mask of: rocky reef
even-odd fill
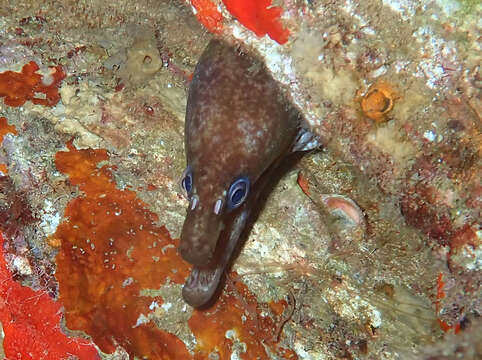
[[[113,2],[71,1],[7,2],[0,4],[0,229],[3,242],[0,254],[0,318],[3,340],[0,355],[12,358],[63,359],[73,355],[80,359],[474,359],[482,357],[481,314],[482,249],[480,224],[482,203],[481,3],[467,0],[263,1],[217,0]],[[194,310],[183,302],[180,290],[190,269],[176,251],[187,203],[178,184],[185,165],[183,134],[187,90],[198,58],[213,35],[261,59],[323,145],[286,166],[263,203],[217,302],[208,309]]]

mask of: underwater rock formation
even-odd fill
[[[391,1],[235,1],[210,0],[119,2],[8,2],[0,4],[0,133],[4,136],[0,150],[0,228],[4,236],[5,263],[14,281],[63,303],[65,322],[60,331],[70,337],[69,327],[83,330],[110,359],[147,355],[153,359],[174,357],[163,344],[168,342],[186,358],[364,358],[390,359],[403,358],[480,358],[481,200],[480,2],[455,0]],[[229,275],[219,301],[206,311],[193,310],[182,301],[181,288],[189,269],[175,250],[187,204],[177,183],[186,165],[182,143],[187,90],[196,63],[213,34],[239,48],[258,56],[323,142],[323,149],[303,156],[274,187]],[[158,64],[138,82],[121,77],[116,65],[126,65],[128,48],[145,39],[150,45],[141,47],[139,59]],[[109,254],[109,233],[123,232],[114,240],[116,254]],[[115,269],[103,266],[106,255],[119,260]],[[73,157],[67,170],[55,159]],[[17,86],[4,82],[15,74]],[[0,297],[6,303],[9,293],[5,288]],[[10,341],[6,336],[2,346],[7,349]],[[82,226],[85,239],[75,226]],[[22,106],[9,102],[18,98]],[[142,263],[138,269],[130,260]]]

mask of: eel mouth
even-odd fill
[[[214,294],[219,286],[224,269],[224,267],[206,268],[197,267],[195,266],[188,277],[182,290],[182,295],[185,301],[190,305],[197,308],[207,304],[212,299]]]
[[[225,229],[221,233],[218,239],[214,256],[208,265],[202,266],[194,265],[188,277],[182,290],[182,295],[185,301],[190,305],[194,307],[202,307],[208,304],[213,297],[220,284],[223,275],[229,263],[233,253],[239,242],[239,240],[244,229],[250,212],[248,207],[244,206],[227,222]]]

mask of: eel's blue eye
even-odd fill
[[[239,207],[246,199],[249,192],[250,182],[247,177],[242,176],[239,177],[230,185],[227,196],[227,204],[228,208],[233,209]]]
[[[189,196],[192,190],[193,179],[192,178],[192,171],[190,167],[188,166],[184,172],[182,177],[181,184],[182,189],[183,189]]]

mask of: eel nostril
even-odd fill
[[[199,199],[197,195],[193,195],[191,199],[191,205],[190,209],[193,210],[195,209],[199,201]]]
[[[218,199],[215,204],[214,207],[214,213],[215,215],[219,215],[219,214],[221,210],[223,205],[223,201],[220,199]]]

